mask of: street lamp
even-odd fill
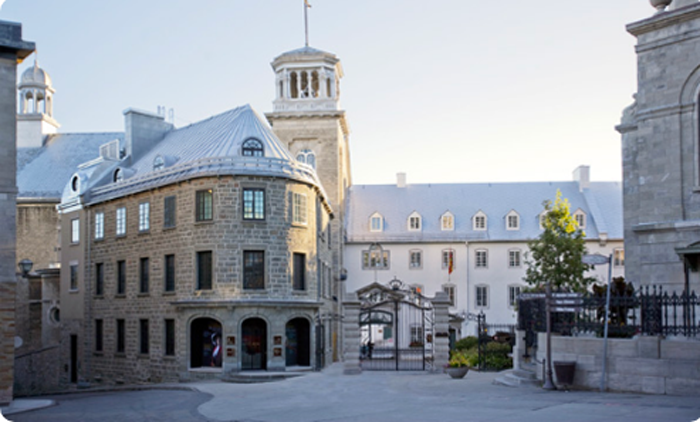
[[[33,267],[33,262],[27,258],[23,259],[18,263],[18,267],[23,277],[25,277],[29,274]]]

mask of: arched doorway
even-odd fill
[[[190,368],[209,367],[220,368],[222,360],[222,343],[221,345],[222,333],[221,324],[217,321],[211,318],[197,318],[191,322],[190,337],[191,348],[190,351]]]
[[[307,319],[301,318],[296,318],[289,321],[286,325],[286,348],[285,352],[286,358],[286,366],[310,366],[310,325]]]
[[[267,357],[267,331],[266,322],[259,318],[251,318],[244,321],[242,325],[242,355],[241,360],[242,369],[247,370],[257,370],[266,369]]]

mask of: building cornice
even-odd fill
[[[669,11],[656,14],[649,18],[628,24],[626,28],[629,33],[637,37],[640,35],[696,19],[700,18],[700,3]]]

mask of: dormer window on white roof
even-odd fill
[[[485,231],[487,228],[487,218],[486,214],[482,211],[479,211],[474,215],[473,220],[473,230],[478,231]]]
[[[519,214],[514,210],[511,210],[506,216],[506,229],[509,230],[519,230],[520,228],[520,218]]]
[[[155,157],[153,164],[153,170],[155,171],[163,169],[165,166],[165,162],[164,158],[160,155],[159,155]]]
[[[442,215],[441,218],[441,230],[446,231],[450,231],[454,230],[454,215],[450,212],[448,211]]]
[[[242,147],[242,156],[253,157],[264,157],[264,151],[262,142],[254,138],[249,138],[243,142]]]
[[[420,231],[422,228],[422,219],[420,214],[414,211],[408,218],[408,230],[411,231]]]
[[[123,180],[124,178],[124,174],[123,169],[119,168],[117,168],[114,172],[113,177],[113,181],[115,182],[119,182]]]
[[[374,213],[370,218],[370,231],[373,232],[382,232],[383,230],[383,219],[382,215],[378,213]]]
[[[574,218],[577,224],[579,229],[585,229],[586,225],[586,213],[582,210],[579,208],[573,215]]]

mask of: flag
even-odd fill
[[[304,0],[305,6],[311,8],[311,5],[310,5],[308,0]]]
[[[449,252],[448,255],[448,274],[451,274],[453,271],[454,266],[453,257],[453,252]]]

